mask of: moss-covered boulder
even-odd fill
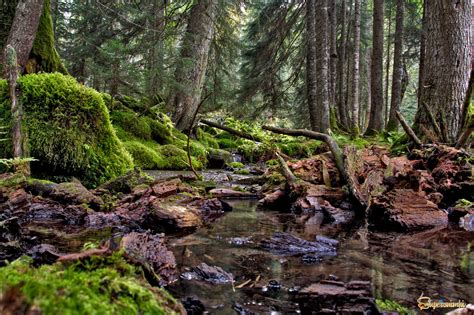
[[[45,177],[61,176],[78,178],[87,186],[97,185],[124,173],[133,167],[133,160],[116,135],[109,118],[109,114],[101,96],[98,92],[77,83],[74,78],[57,73],[51,74],[33,74],[24,76],[19,79],[21,90],[21,99],[25,113],[24,125],[28,132],[30,155],[38,160],[32,163],[32,169],[33,175]],[[7,82],[0,79],[0,117],[10,122],[10,102],[7,95]],[[0,145],[0,155],[9,157],[11,153],[11,144],[3,141]]]
[[[8,314],[129,314],[184,314],[184,309],[165,290],[150,286],[143,278],[138,275],[138,268],[128,264],[120,254],[117,253],[109,257],[94,257],[65,266],[59,263],[34,268],[30,265],[31,259],[27,257],[22,258],[0,269],[0,308]]]

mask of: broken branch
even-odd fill
[[[420,147],[422,146],[422,142],[421,141],[416,135],[412,129],[408,124],[399,111],[396,111],[396,116],[397,118],[400,122],[402,126],[406,133],[410,138],[416,145],[416,146]]]

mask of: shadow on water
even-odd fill
[[[200,229],[196,233],[180,238],[170,238],[170,246],[176,257],[180,272],[185,272],[191,267],[196,266],[203,262],[211,266],[218,266],[234,275],[234,287],[229,284],[213,285],[202,281],[181,279],[178,283],[169,288],[174,295],[183,299],[190,297],[200,300],[211,313],[226,314],[236,314],[232,309],[234,303],[244,304],[249,303],[262,304],[262,311],[298,312],[298,308],[291,300],[288,290],[307,286],[322,279],[336,278],[342,281],[359,280],[371,280],[374,297],[393,300],[412,309],[416,310],[416,301],[422,292],[425,296],[470,302],[474,302],[474,254],[471,249],[474,244],[474,233],[464,232],[454,228],[432,230],[410,235],[379,233],[364,233],[360,230],[338,235],[334,228],[322,226],[310,220],[301,223],[297,216],[271,211],[257,210],[257,202],[253,200],[230,201],[234,210],[218,220],[208,227]],[[313,264],[304,263],[299,257],[284,257],[275,255],[261,249],[257,246],[260,239],[271,236],[278,231],[287,232],[308,240],[314,240],[316,235],[335,237],[341,241],[337,256],[325,258],[321,262]],[[265,291],[270,280],[277,280],[283,286],[276,294],[270,294]],[[242,288],[234,288],[249,280],[248,284]]]

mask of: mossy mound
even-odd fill
[[[78,178],[87,186],[95,186],[124,173],[133,167],[133,162],[130,155],[118,138],[110,122],[109,113],[100,94],[96,91],[77,83],[74,78],[57,73],[51,74],[32,74],[21,77],[18,82],[21,88],[21,99],[25,113],[24,126],[28,133],[28,139],[30,155],[39,161],[32,162],[32,173],[37,176],[53,178],[57,176]],[[7,95],[7,82],[0,79],[0,117],[10,122],[10,101]],[[11,143],[3,141],[0,145],[0,155],[7,157],[11,156]]]
[[[143,169],[158,169],[181,170],[189,169],[187,151],[187,136],[175,129],[169,117],[159,111],[151,109],[144,114],[138,114],[134,111],[138,108],[143,108],[138,100],[127,98],[118,100],[115,102],[111,116],[112,122],[115,127],[118,136],[123,142],[126,148],[132,156],[137,166]],[[201,169],[206,166],[210,148],[218,147],[218,143],[207,133],[198,131],[203,140],[190,140],[190,151],[192,158],[193,167],[196,169]],[[107,94],[101,95],[106,101],[111,102]]]
[[[38,310],[43,314],[179,314],[182,310],[182,306],[177,302],[163,289],[152,287],[137,275],[137,268],[128,264],[120,254],[117,253],[109,257],[92,257],[84,261],[67,266],[58,263],[51,265],[44,265],[38,268],[33,268],[30,264],[32,259],[24,257],[0,269],[0,293],[4,296],[9,295],[20,302],[19,307]],[[9,307],[16,305],[10,303]]]

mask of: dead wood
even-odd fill
[[[418,147],[422,146],[422,142],[421,141],[416,135],[412,129],[408,124],[399,111],[397,111],[396,114],[397,118],[400,122],[402,126],[406,133],[411,139]]]
[[[366,201],[362,200],[360,193],[357,188],[353,177],[347,170],[344,162],[345,158],[340,148],[336,142],[332,137],[327,134],[312,131],[304,129],[290,129],[266,126],[262,126],[262,129],[276,133],[280,134],[284,134],[294,136],[302,136],[307,137],[313,139],[324,141],[329,148],[332,154],[336,164],[337,168],[341,174],[349,190],[350,194],[355,200],[361,208],[365,209],[367,205]]]

